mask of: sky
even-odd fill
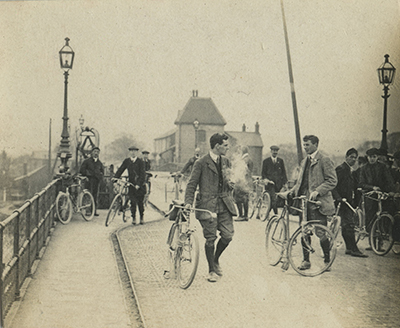
[[[265,151],[273,144],[296,143],[280,0],[220,1],[170,0],[55,1],[0,1],[0,110],[2,117],[0,124],[0,148],[13,156],[38,150],[47,150],[49,141],[49,121],[52,120],[52,145],[58,144],[61,138],[64,97],[64,76],[59,64],[58,54],[67,36],[75,53],[74,67],[69,73],[68,96],[68,114],[72,132],[79,125],[78,118],[83,115],[86,124],[100,132],[100,149],[125,133],[131,134],[149,150],[153,150],[153,139],[172,129],[179,110],[183,109],[195,89],[200,97],[211,97],[227,122],[226,131],[240,131],[244,123],[251,132],[258,121]],[[341,154],[362,140],[380,140],[383,114],[382,87],[378,82],[377,69],[384,61],[384,55],[389,54],[391,64],[400,69],[400,38],[399,1],[393,0],[284,0],[301,135],[314,134],[320,138],[320,148],[332,153]],[[396,75],[389,92],[388,107],[388,133],[400,131],[400,76]]]

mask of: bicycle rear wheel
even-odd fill
[[[80,196],[79,203],[79,205],[80,213],[85,220],[88,221],[92,220],[94,216],[95,212],[95,204],[94,199],[92,195],[89,191],[85,190],[84,190]]]
[[[266,239],[265,243],[267,260],[270,265],[275,266],[280,262],[284,251],[284,245],[286,238],[287,228],[285,223],[284,218],[280,218],[276,215],[271,218],[266,227]]]
[[[261,203],[261,205],[259,208],[259,214],[260,218],[262,221],[266,221],[268,217],[269,213],[271,209],[271,199],[269,193],[265,192],[264,191]]]
[[[109,226],[114,219],[116,215],[120,215],[121,214],[122,206],[122,196],[118,194],[118,195],[115,196],[112,202],[108,211],[105,223],[105,226]]]
[[[72,205],[70,200],[67,194],[63,192],[59,192],[56,199],[56,210],[57,216],[59,220],[62,224],[67,224],[71,221],[72,215]]]
[[[379,215],[373,223],[369,237],[369,241],[373,251],[378,255],[382,256],[386,254],[390,251],[392,247],[394,242],[393,235],[393,219],[391,215],[385,213],[380,215]]]
[[[187,289],[192,283],[195,277],[197,270],[199,259],[199,244],[198,240],[197,235],[192,232],[187,234],[181,233],[180,237],[179,246],[177,250],[176,259],[176,269],[179,282],[179,286],[183,289]]]
[[[335,245],[335,239],[331,231],[325,226],[318,223],[310,222],[303,227],[298,228],[289,240],[288,251],[289,262],[294,270],[301,275],[313,277],[318,275],[330,268],[336,256],[337,248]],[[310,268],[303,270],[300,268],[302,263],[307,255],[310,263]],[[324,252],[322,249],[323,246]]]

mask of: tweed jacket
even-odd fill
[[[337,177],[333,163],[329,158],[324,156],[319,151],[310,164],[308,180],[308,195],[315,191],[319,193],[317,200],[321,202],[321,205],[319,211],[324,215],[333,215],[335,211],[334,201],[332,195],[332,190],[337,186]],[[296,183],[292,190],[297,197],[302,182],[307,158],[305,158],[301,163],[300,173]]]
[[[196,198],[195,208],[206,209],[212,212],[217,212],[217,206],[218,198],[220,198],[226,206],[228,210],[233,216],[237,215],[235,204],[232,194],[232,190],[228,184],[228,179],[229,169],[231,166],[229,159],[223,156],[221,158],[223,181],[222,193],[218,193],[218,187],[219,183],[217,167],[209,154],[206,154],[195,162],[193,168],[189,181],[186,188],[185,197],[185,204],[193,204],[194,200],[194,196],[198,185],[199,188],[199,192]],[[195,217],[199,218],[202,212],[197,212]]]
[[[114,177],[119,178],[125,170],[126,169],[127,169],[129,178],[129,182],[142,188],[145,182],[145,170],[143,160],[139,158],[138,157],[134,163],[131,159],[132,158],[126,158],[118,169]]]
[[[337,181],[338,179],[337,185],[333,191],[333,196],[335,200],[340,200],[344,197],[352,206],[357,205],[354,202],[354,197],[356,190],[357,186],[357,182],[354,175],[352,174],[350,166],[345,162],[337,167],[336,166]]]
[[[263,161],[262,170],[262,179],[266,178],[273,181],[275,184],[275,189],[276,191],[280,191],[287,181],[287,177],[284,162],[282,158],[278,157],[276,163],[273,163],[272,159],[273,158],[269,157]]]

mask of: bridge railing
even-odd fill
[[[46,243],[51,228],[54,224],[55,213],[55,202],[58,192],[61,187],[60,179],[55,179],[50,183],[41,191],[28,200],[10,216],[2,222],[0,222],[0,318],[0,327],[4,327],[4,320],[13,302],[19,299],[22,285],[27,277],[32,274],[31,270],[35,260],[38,259],[41,250]]]

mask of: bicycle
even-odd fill
[[[355,230],[356,244],[361,239],[362,241],[365,237],[369,237],[369,242],[374,253],[382,256],[387,254],[392,249],[394,242],[393,234],[394,220],[393,216],[386,212],[383,212],[382,207],[382,201],[387,199],[390,197],[389,193],[374,190],[369,192],[363,191],[359,206],[354,209],[346,199],[342,199],[342,203],[346,204],[353,213],[356,224]],[[366,227],[366,220],[365,199],[369,199],[378,202],[378,209],[373,218]],[[397,246],[393,251],[397,254]],[[376,194],[377,198],[372,197]],[[366,232],[370,230],[370,233]]]
[[[151,185],[150,178],[153,177],[152,173],[148,172],[146,172],[146,176],[145,185],[146,191],[144,197],[143,204],[144,202],[144,207],[147,207],[150,193],[151,193]]]
[[[285,203],[280,216],[274,215],[269,221],[266,227],[266,240],[265,244],[267,257],[270,265],[275,266],[279,263],[283,263],[281,267],[285,272],[289,267],[289,263],[295,271],[301,275],[313,277],[329,270],[336,256],[337,247],[334,247],[335,237],[329,228],[323,225],[318,221],[306,221],[307,215],[307,204],[310,203],[319,206],[321,202],[317,201],[306,200],[306,196],[294,197],[293,200],[301,200],[301,208],[290,206],[287,197],[287,193],[277,193],[277,196],[284,199]],[[302,214],[302,219],[299,226],[291,236],[289,230],[289,210],[293,210]],[[312,246],[323,242],[327,247],[329,252],[326,257],[321,257],[320,253]],[[309,269],[299,269],[304,258],[304,254],[308,254],[311,265]]]
[[[337,241],[337,238],[341,229],[341,217],[339,216],[340,206],[341,208],[341,203],[339,203],[336,208],[335,214],[332,216],[327,216],[327,226],[330,230],[332,233],[334,237],[334,240]],[[339,247],[341,243],[336,243],[337,247]]]
[[[60,191],[56,199],[56,210],[57,216],[59,220],[63,225],[67,224],[71,221],[73,213],[80,213],[84,220],[89,221],[93,219],[95,212],[95,204],[94,199],[91,193],[86,189],[82,188],[82,182],[88,178],[86,177],[80,176],[76,176],[72,178],[72,183],[66,188],[66,192]]]
[[[197,272],[199,257],[199,241],[194,229],[190,224],[190,214],[197,211],[205,213],[203,220],[213,220],[217,218],[217,215],[207,210],[194,208],[188,209],[184,207],[184,203],[173,199],[169,212],[165,214],[165,217],[169,216],[170,221],[174,221],[169,231],[167,240],[168,248],[167,260],[168,258],[169,269],[164,271],[163,275],[165,279],[174,278],[178,277],[180,289],[187,289],[192,283]]]
[[[133,184],[128,181],[128,177],[124,177],[120,179],[114,178],[117,185],[117,193],[113,199],[108,211],[105,223],[105,227],[109,226],[116,216],[122,215],[123,222],[127,222],[127,217],[125,212],[131,207],[128,204],[129,200],[128,193],[128,189],[129,185],[133,186]]]
[[[264,186],[265,184],[264,180],[260,179],[260,177],[256,177],[253,182],[254,186],[254,191],[250,194],[249,207],[249,213],[251,213],[249,218],[252,218],[257,211],[256,219],[262,219],[263,223],[266,220],[271,209],[271,199],[269,193],[264,190]]]

